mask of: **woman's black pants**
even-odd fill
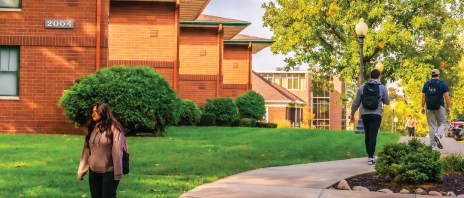
[[[116,192],[119,182],[119,180],[114,180],[114,173],[113,171],[104,173],[97,173],[89,169],[89,184],[92,198],[116,198]]]

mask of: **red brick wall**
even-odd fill
[[[109,28],[110,32],[109,39],[109,60],[148,60],[171,61],[175,60],[177,48],[176,43],[177,42],[174,13],[175,15],[175,3],[147,2],[122,2],[112,1],[110,5],[110,19]]]
[[[84,76],[94,71],[95,64],[94,60],[95,54],[95,48],[77,47],[48,47],[22,46],[20,49],[20,92],[19,101],[5,100],[0,100],[0,121],[0,132],[51,133],[63,133],[72,134],[83,133],[82,129],[74,129],[73,125],[67,122],[63,109],[56,106],[62,94],[63,90],[69,88],[77,77]],[[70,52],[73,54],[71,57]]]
[[[340,100],[340,96],[336,93],[331,92],[330,95],[330,129],[333,130],[340,130],[342,127],[342,106],[335,103]]]
[[[47,1],[45,6],[44,1],[22,1],[22,11],[0,11],[0,46],[20,46],[20,65],[19,100],[0,100],[0,132],[35,133],[58,133],[77,134],[86,133],[81,129],[75,129],[73,125],[67,122],[62,109],[56,106],[64,89],[69,88],[77,77],[84,76],[95,71],[96,11],[97,3],[93,0],[80,0],[75,2],[65,1]],[[100,62],[102,67],[106,67],[107,63],[108,51],[107,45],[109,0],[102,0],[101,25],[101,55]],[[45,19],[74,20],[74,29],[44,29]]]
[[[224,84],[248,84],[249,66],[249,62],[248,55],[249,51],[247,45],[233,45],[227,44],[229,45],[224,45],[224,55],[223,66],[224,80]]]
[[[194,75],[184,74],[180,76],[178,96],[182,99],[189,99],[193,101],[198,105],[203,106],[207,99],[216,97],[216,75]]]
[[[81,0],[77,1],[77,4],[68,4],[68,0],[58,1],[52,1],[22,0],[22,10],[13,12],[3,11],[0,12],[0,19],[2,27],[0,30],[0,35],[17,35],[26,36],[30,35],[37,36],[55,36],[72,37],[76,36],[81,37],[95,37],[96,4],[96,0]],[[65,19],[74,20],[74,29],[44,29],[45,19]],[[102,29],[101,27],[102,32],[106,32],[107,30],[103,24],[107,24],[107,20],[108,2],[110,0],[102,0]]]
[[[218,33],[218,28],[201,28],[181,27],[180,34],[179,58],[180,62],[179,74],[191,74],[212,75],[216,75],[219,71],[219,56]]]
[[[268,122],[274,122],[278,120],[286,120],[286,111],[287,113],[286,107],[268,107]]]
[[[245,84],[223,84],[222,97],[231,97],[235,99],[243,94],[247,92],[247,88],[246,90],[247,85]]]

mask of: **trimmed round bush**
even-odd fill
[[[204,112],[201,116],[199,124],[199,126],[215,126],[216,124],[216,118],[215,114],[211,113]]]
[[[256,120],[261,120],[265,114],[266,113],[265,102],[264,98],[259,94],[256,92],[252,90],[251,90],[236,98],[236,104],[239,110],[239,114],[240,118],[252,118]]]
[[[243,127],[251,127],[251,119],[249,118],[242,118],[240,121],[240,126]]]
[[[180,110],[180,116],[179,125],[195,125],[200,122],[201,117],[202,113],[200,109],[193,101],[187,99],[183,99],[185,100],[182,100],[182,107]]]
[[[237,106],[234,101],[230,98],[214,98],[212,99],[207,99],[207,100],[204,106],[205,110],[205,112],[214,114],[216,117],[216,124],[220,126],[230,126],[230,125],[238,116],[238,110]]]
[[[425,144],[414,138],[406,143],[398,143],[386,144],[383,149],[378,155],[375,166],[376,173],[378,174],[380,179],[386,178],[388,177],[398,183],[412,183],[419,184],[427,182],[442,182],[444,171],[444,164],[440,157],[440,152],[432,150],[432,147]]]
[[[126,66],[113,66],[99,71],[76,80],[74,85],[64,91],[58,105],[64,109],[65,114],[70,122],[78,126],[82,126],[90,116],[88,110],[90,105],[97,102],[107,102],[111,107],[114,114],[128,132],[137,131],[149,132],[163,134],[166,127],[177,124],[179,119],[182,103],[175,92],[164,78],[152,68],[143,66],[134,67]]]

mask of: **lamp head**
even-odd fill
[[[365,37],[365,35],[366,35],[368,31],[368,27],[366,23],[365,23],[363,18],[360,18],[359,22],[358,23],[355,27],[355,31],[358,37]]]
[[[383,63],[379,60],[378,61],[375,66],[375,69],[379,70],[381,73],[383,71],[384,67]]]

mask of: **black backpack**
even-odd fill
[[[436,110],[440,109],[440,102],[443,96],[443,95],[440,89],[439,84],[443,81],[438,80],[438,82],[436,81],[431,80],[428,82],[428,86],[427,89],[425,93],[426,99],[426,105],[428,110]]]
[[[379,107],[379,103],[381,98],[379,92],[379,84],[367,83],[364,86],[362,95],[361,96],[361,101],[363,108],[370,110],[375,110]]]

